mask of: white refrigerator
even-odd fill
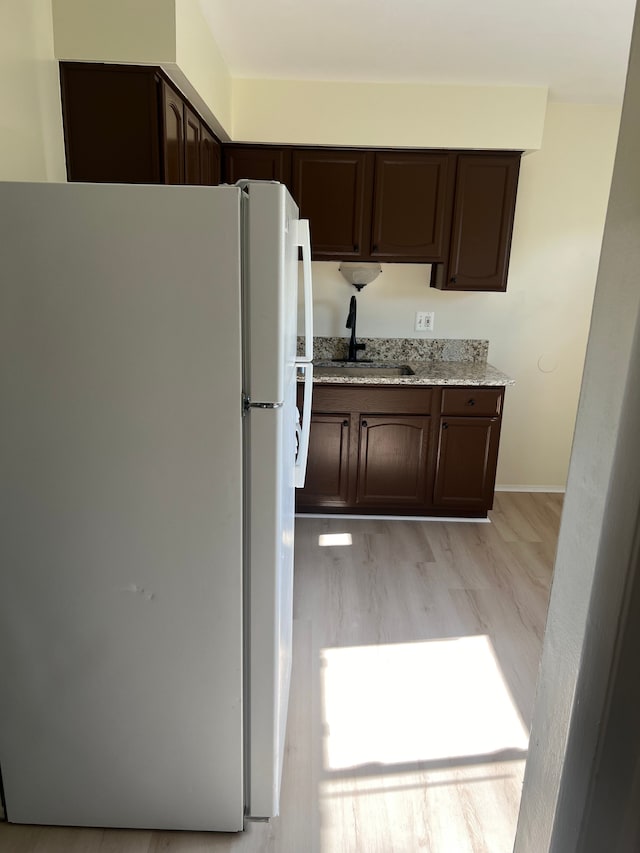
[[[284,186],[273,183],[210,187],[0,183],[0,673],[0,769],[7,819],[15,823],[238,831],[246,818],[265,819],[278,813],[291,663],[294,515],[294,486],[304,482],[311,386],[311,288],[308,226]],[[304,357],[296,357],[299,246],[304,267]],[[307,421],[301,428],[297,418],[295,381],[304,367]]]

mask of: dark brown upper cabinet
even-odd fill
[[[185,178],[184,183],[188,184],[199,185],[201,181],[202,126],[200,120],[196,114],[185,104],[184,109],[184,125],[185,129],[184,133],[185,147]]]
[[[375,153],[372,235],[370,256],[378,260],[429,262],[445,258],[448,246],[455,174],[455,155],[445,152],[385,152]]]
[[[200,183],[204,185],[218,185],[221,181],[221,146],[213,134],[209,130],[206,125],[201,124],[201,179]]]
[[[228,144],[224,146],[223,159],[223,173],[225,182],[232,184],[242,179],[277,181],[291,187],[291,149],[272,146],[257,146]]]
[[[180,185],[185,183],[185,138],[184,103],[181,97],[163,80],[161,84],[163,111],[163,165],[164,183],[174,185]]]
[[[163,183],[160,148],[161,136],[161,122],[158,107],[158,79],[153,69],[146,67],[64,62],[60,64],[63,119],[68,181],[142,183]]]
[[[360,257],[368,253],[371,217],[373,152],[345,149],[309,149],[292,149],[292,193],[300,209],[301,216],[310,221],[312,254],[315,259],[344,259]]]
[[[69,181],[176,184],[220,182],[220,143],[191,105],[169,82],[159,68],[82,62],[61,62],[60,67],[67,173]]]
[[[520,153],[490,153],[458,154],[455,195],[448,262],[433,267],[431,285],[444,290],[481,291],[506,291],[509,258],[514,219],[520,159]]]

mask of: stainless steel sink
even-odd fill
[[[376,362],[336,362],[325,362],[314,365],[314,376],[319,376],[372,377],[394,377],[414,375],[414,371],[407,365],[401,365]]]

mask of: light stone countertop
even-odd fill
[[[365,345],[365,351],[359,355],[360,360],[369,360],[390,365],[407,365],[414,371],[414,375],[391,377],[369,376],[346,376],[340,372],[340,365],[336,366],[335,375],[313,376],[316,384],[336,384],[394,386],[443,385],[504,387],[516,384],[515,380],[494,367],[486,361],[489,343],[485,340],[441,339],[359,338]],[[314,342],[314,364],[325,365],[335,359],[344,359],[347,354],[348,339],[333,337],[315,337]],[[298,344],[300,355],[303,340],[299,339]]]
[[[488,386],[501,387],[514,385],[516,381],[486,362],[478,363],[447,361],[403,361],[402,364],[406,364],[414,371],[414,375],[387,377],[368,376],[364,372],[362,376],[345,376],[340,374],[340,367],[336,367],[335,375],[314,376],[314,384],[333,384],[399,386],[447,385],[454,386]]]

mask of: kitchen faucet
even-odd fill
[[[351,334],[349,344],[347,361],[352,362],[357,361],[357,352],[360,350],[364,350],[366,346],[364,343],[356,343],[356,323],[357,307],[356,296],[352,295],[350,302],[349,311],[345,327],[351,330]]]

